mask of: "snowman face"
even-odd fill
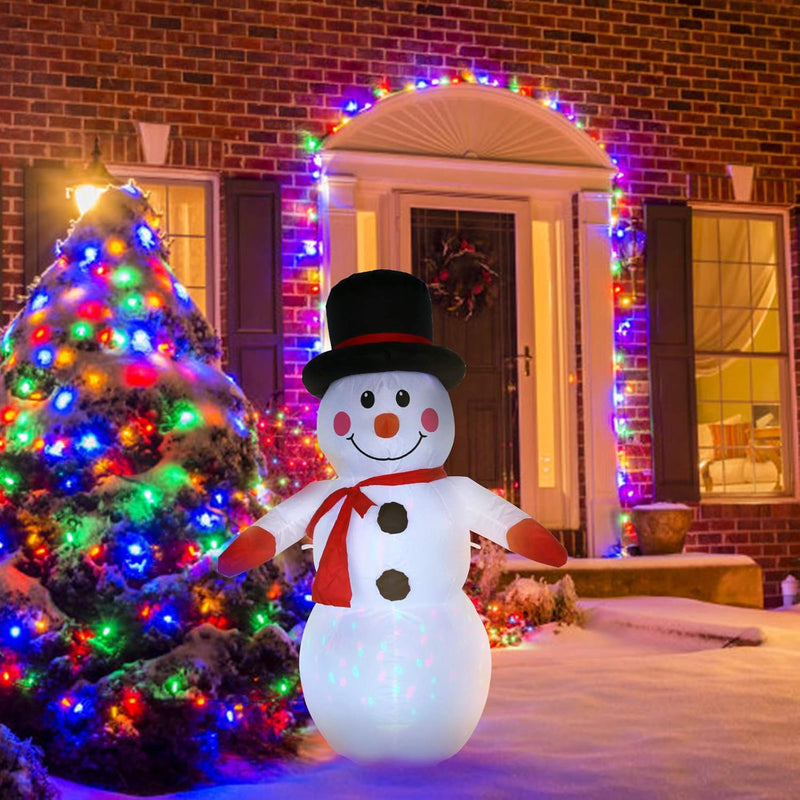
[[[447,391],[436,377],[424,373],[399,371],[347,376],[332,383],[323,396],[319,407],[317,433],[320,447],[340,477],[349,478],[401,472],[441,466],[449,455],[454,439],[454,422],[451,402]]]

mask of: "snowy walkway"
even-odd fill
[[[253,784],[201,789],[168,797],[183,800],[336,800],[341,798],[499,800],[507,798],[581,798],[585,800],[776,800],[794,795],[800,785],[800,605],[790,612],[748,610],[707,604],[679,598],[621,598],[585,602],[591,617],[586,629],[544,629],[522,648],[494,652],[492,685],[486,711],[473,737],[458,755],[439,766],[421,769],[362,768],[334,755],[318,736],[311,736],[303,760],[276,774],[253,775]],[[128,796],[88,789],[60,780],[64,800],[121,800]],[[758,646],[721,646],[733,640],[763,643]]]

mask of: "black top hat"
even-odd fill
[[[303,369],[302,379],[307,391],[321,398],[331,383],[344,376],[396,370],[422,372],[436,376],[448,390],[460,383],[465,373],[465,362],[456,352],[432,343],[433,328],[431,299],[426,285],[411,274],[394,270],[376,270],[352,275],[336,284],[331,291],[325,307],[332,349],[313,358]]]

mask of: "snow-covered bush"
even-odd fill
[[[42,751],[29,741],[21,741],[5,725],[0,725],[0,797],[4,800],[52,800],[59,795],[49,779],[41,760]]]

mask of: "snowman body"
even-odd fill
[[[278,552],[301,538],[314,513],[331,493],[367,480],[362,491],[371,504],[364,514],[351,512],[346,536],[347,570],[351,593],[348,605],[315,604],[304,632],[300,652],[300,676],[309,711],[323,736],[336,751],[356,761],[437,762],[460,751],[479,721],[488,693],[491,668],[488,638],[476,610],[463,590],[470,562],[470,529],[506,546],[505,531],[528,515],[467,478],[453,477],[395,485],[367,485],[370,478],[442,466],[455,438],[452,408],[447,392],[435,376],[411,372],[385,372],[347,376],[331,384],[320,404],[317,432],[321,447],[340,477],[335,480],[311,484],[256,523],[274,534]],[[318,519],[313,535],[314,561],[318,569],[341,506],[339,502]]]

